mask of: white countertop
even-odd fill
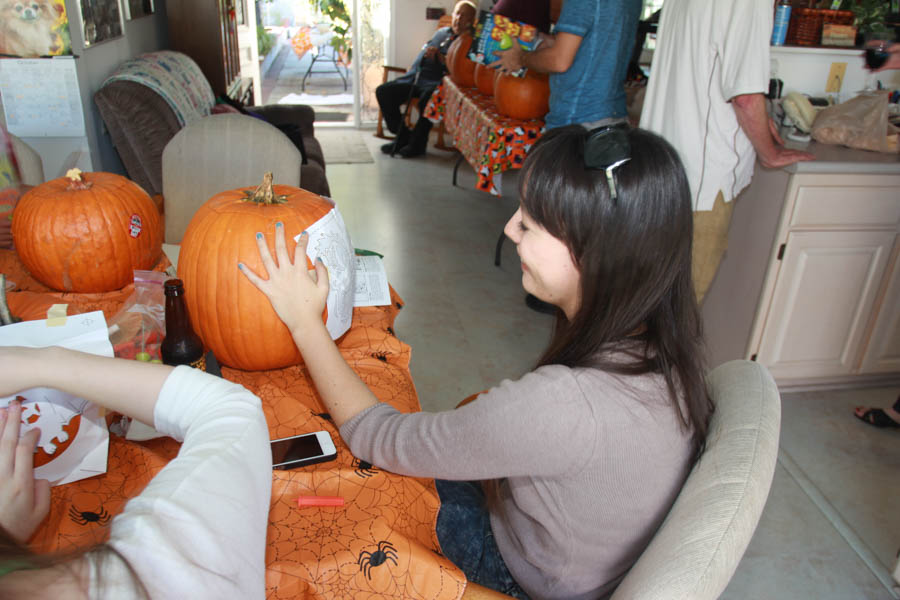
[[[809,152],[816,156],[816,160],[796,163],[783,169],[790,173],[841,173],[864,174],[900,174],[900,154],[892,154],[852,149],[844,146],[824,144],[813,141],[805,144],[787,140],[788,147]]]

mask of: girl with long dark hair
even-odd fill
[[[240,265],[246,276],[265,293],[293,335],[321,397],[354,455],[390,471],[434,479],[442,502],[436,529],[443,553],[463,570],[469,580],[520,598],[598,598],[610,593],[642,552],[672,505],[703,443],[712,407],[703,382],[700,321],[691,283],[692,209],[687,181],[676,152],[660,136],[615,125],[588,131],[577,125],[550,131],[532,148],[520,177],[521,205],[505,227],[521,258],[524,290],[559,308],[552,340],[532,371],[514,381],[506,380],[455,411],[403,414],[378,400],[346,364],[321,321],[329,286],[326,266],[318,259],[314,276],[308,274],[304,258],[309,236],[300,236],[292,265],[282,227],[276,226],[274,258],[261,234],[256,237],[266,273],[261,276]]]

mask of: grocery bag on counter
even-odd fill
[[[888,122],[888,108],[889,92],[883,90],[863,93],[843,103],[823,109],[817,115],[811,130],[812,137],[820,143],[839,144],[859,149],[890,153],[898,153],[898,128]]]

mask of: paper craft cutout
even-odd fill
[[[307,228],[309,239],[307,255],[313,263],[320,256],[328,269],[330,287],[326,303],[328,316],[325,324],[333,340],[345,333],[350,326],[352,317],[355,288],[355,270],[354,251],[344,222],[336,206],[331,211]]]
[[[41,403],[35,402],[27,402],[24,397],[18,396],[17,399],[23,401],[22,426],[27,428],[34,427],[38,428],[41,434],[38,442],[33,461],[33,467],[40,467],[57,458],[65,452],[77,434],[80,426],[81,417],[80,413],[62,414],[65,408],[54,404],[45,404],[46,411],[56,413],[51,417],[41,420],[42,414]]]
[[[21,435],[37,427],[41,433],[34,459],[34,477],[48,480],[55,486],[102,474],[106,471],[108,443],[109,436],[101,408],[81,398],[50,388],[39,387],[20,392],[16,397],[22,399],[23,407]],[[106,322],[102,312],[97,311],[65,318],[63,323],[51,328],[46,320],[26,321],[0,328],[0,346],[19,346],[36,347],[59,346],[103,356],[113,356],[113,350],[108,338]],[[5,407],[13,397],[0,398],[0,407]]]

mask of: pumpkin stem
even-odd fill
[[[6,275],[0,272],[0,326],[12,324],[21,321],[21,319],[12,315],[7,304],[6,293]]]
[[[287,195],[275,195],[273,188],[273,176],[272,172],[265,172],[262,182],[254,191],[244,190],[245,201],[254,202],[258,204],[280,204],[286,202]]]
[[[66,177],[71,180],[66,189],[69,190],[85,190],[92,187],[93,183],[85,181],[83,178],[83,172],[77,168],[67,170]]]

